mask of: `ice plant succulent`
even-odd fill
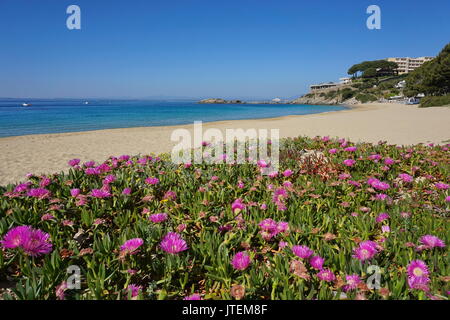
[[[138,252],[138,248],[143,245],[144,242],[143,239],[139,238],[134,238],[124,242],[124,243],[120,248],[122,254],[128,254],[132,255],[137,253]]]
[[[180,235],[178,233],[170,232],[163,238],[163,239],[160,244],[161,249],[166,252],[172,254],[176,254],[183,251],[187,250],[188,248],[186,241],[182,239]]]
[[[251,261],[251,260],[249,256],[245,251],[240,251],[242,252],[239,252],[232,258],[231,263],[234,269],[239,270],[244,270],[250,265]]]
[[[34,229],[30,226],[20,226],[11,229],[5,236],[1,243],[4,248],[13,249],[18,248],[22,249],[24,253],[30,256],[36,257],[50,253],[52,250],[52,244],[50,241],[50,235],[38,229]]]

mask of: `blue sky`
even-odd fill
[[[127,0],[102,1],[98,0],[0,0],[0,97],[93,98],[191,97],[258,98],[291,97],[307,92],[311,83],[338,80],[352,64],[367,60],[385,58],[391,56],[435,56],[450,39],[450,1],[446,0],[314,0],[226,0]],[[81,30],[67,30],[66,25],[66,9],[71,3],[81,7]],[[381,30],[366,29],[366,9],[371,3],[381,7]]]

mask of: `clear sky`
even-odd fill
[[[352,64],[365,60],[380,59],[392,56],[435,56],[450,39],[450,0],[192,0],[0,0],[0,97],[142,98],[147,97],[184,97],[265,98],[297,96],[308,91],[309,85],[316,82],[337,81]],[[66,7],[76,3],[81,9],[81,30],[68,30],[66,26]],[[369,30],[366,26],[367,16],[366,9],[371,3],[381,7],[381,30]]]

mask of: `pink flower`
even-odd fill
[[[150,177],[146,179],[145,178],[145,183],[151,185],[155,185],[159,183],[159,179],[154,177]]]
[[[159,223],[164,221],[167,220],[168,217],[166,213],[156,213],[158,214],[154,214],[150,215],[149,219],[154,223]]]
[[[183,240],[179,234],[173,232],[169,232],[163,239],[160,245],[161,249],[166,252],[172,254],[176,254],[182,251],[184,251],[188,249],[187,243]]]
[[[105,191],[101,189],[93,189],[91,192],[91,196],[97,198],[101,199],[111,197],[111,194],[107,191]]]
[[[346,278],[346,284],[344,287],[344,291],[348,291],[357,289],[359,283],[360,284],[362,282],[359,276],[355,274],[351,275],[347,275]]]
[[[283,173],[284,177],[288,177],[292,175],[293,173],[293,171],[289,169],[285,170]]]
[[[352,167],[356,162],[355,160],[351,159],[347,159],[343,161],[343,164],[349,167]]]
[[[411,261],[407,268],[408,277],[428,277],[429,275],[429,271],[427,266],[425,262],[421,260],[415,260]]]
[[[328,282],[334,281],[336,278],[334,274],[331,270],[327,269],[322,269],[317,275],[318,278],[323,281]]]
[[[393,165],[395,162],[393,159],[389,158],[385,158],[384,163],[387,165]]]
[[[344,173],[340,174],[338,178],[341,180],[345,180],[351,178],[351,175],[347,173]]]
[[[331,154],[333,154],[337,153],[338,150],[334,148],[330,149],[327,151]]]
[[[52,245],[50,242],[50,235],[38,229],[34,229],[30,226],[20,226],[12,229],[6,234],[4,238],[1,242],[3,247],[11,249],[20,247],[27,255],[35,257],[46,254],[50,253],[52,250]]]
[[[77,166],[80,162],[80,159],[71,159],[73,160],[69,160],[68,163],[69,165],[73,167]]]
[[[138,286],[134,284],[130,284],[127,286],[126,293],[126,298],[128,299],[129,294],[131,297],[132,298],[136,298],[142,290],[142,286]]]
[[[260,160],[258,161],[257,162],[257,166],[260,168],[265,168],[269,166],[265,160]]]
[[[65,298],[65,291],[67,290],[68,286],[67,287],[67,282],[63,281],[62,283],[57,286],[55,290],[55,294],[58,300],[64,300]]]
[[[444,248],[445,246],[445,245],[444,241],[435,236],[431,235],[425,235],[420,238],[420,242],[425,246],[428,248],[440,247]]]
[[[390,232],[390,228],[389,225],[383,225],[382,228],[381,227],[383,233],[388,233]]]
[[[73,189],[71,189],[70,192],[72,197],[77,197],[79,194],[80,196],[81,190],[77,188]]]
[[[121,253],[129,254],[132,255],[137,253],[138,252],[137,249],[141,246],[142,246],[144,242],[143,239],[139,238],[134,238],[124,242],[124,244],[120,247],[121,251]]]
[[[193,294],[189,296],[187,296],[182,300],[203,300],[201,296],[202,295],[197,294]]]
[[[240,213],[240,212],[246,208],[245,204],[243,202],[242,204],[242,199],[238,198],[232,203],[231,207],[234,214]]]
[[[403,174],[399,174],[399,177],[403,182],[408,183],[412,182],[413,181],[413,177],[408,174],[402,173]]]
[[[175,201],[177,197],[177,194],[173,191],[170,190],[166,192],[165,193],[163,197],[164,200],[168,200]]]
[[[37,188],[35,189],[30,189],[27,194],[30,198],[31,197],[42,199],[47,198],[50,196],[50,191],[46,189],[41,188]]]
[[[302,246],[298,245],[296,245],[292,247],[292,252],[297,256],[301,258],[306,259],[310,257],[310,256],[315,252],[308,247],[303,245]]]
[[[241,251],[243,252],[238,252],[233,258],[231,262],[232,265],[234,269],[239,270],[244,270],[250,265],[251,261],[250,257],[248,255],[245,251]]]
[[[377,224],[378,223],[383,221],[387,219],[389,219],[389,214],[387,213],[381,213],[381,215],[380,213],[376,219]]]
[[[321,270],[322,270],[324,262],[324,259],[318,255],[316,256],[311,257],[309,261],[311,265],[314,269]]]
[[[360,243],[358,247],[354,249],[354,253],[353,257],[359,259],[357,260],[363,261],[368,260],[374,257],[377,252],[377,245],[375,242],[367,240]]]
[[[108,177],[107,175],[103,181],[103,184],[109,184],[115,181],[116,179],[117,178],[113,175],[108,175]]]
[[[344,149],[344,151],[351,152],[353,152],[357,150],[357,147],[353,146],[349,147],[348,147]]]
[[[123,195],[130,195],[131,193],[131,188],[127,188],[129,187],[125,188],[124,188],[122,192]]]
[[[435,187],[440,190],[447,190],[449,187],[449,185],[444,183],[435,183]]]

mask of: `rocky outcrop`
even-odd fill
[[[199,101],[198,103],[205,104],[239,104],[246,103],[240,100],[227,100],[219,98],[210,98],[208,99],[204,99]]]

